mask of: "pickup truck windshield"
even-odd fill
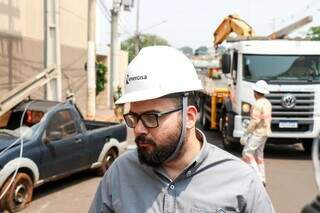
[[[263,79],[270,82],[320,82],[320,55],[298,55],[300,56],[292,55],[260,55],[245,54],[243,57],[243,79],[250,81],[255,81]]]

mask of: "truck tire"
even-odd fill
[[[309,141],[303,141],[302,143],[304,150],[306,154],[310,154],[312,149],[312,143],[313,145],[312,141],[313,140]]]
[[[222,137],[222,142],[224,149],[228,151],[233,151],[237,149],[235,148],[238,148],[236,144],[232,142],[229,138],[228,131],[228,125],[229,127],[227,120],[227,113],[223,113],[222,118],[222,131],[221,129]]]
[[[1,212],[5,210],[6,210],[10,212],[14,212],[19,211],[27,207],[30,202],[31,202],[33,193],[33,184],[32,180],[28,174],[24,173],[18,172],[14,180],[4,196],[3,197],[0,202],[0,208]],[[10,183],[12,179],[12,177],[10,177],[5,183],[2,188],[1,191],[1,196],[5,190]]]
[[[100,166],[97,170],[97,175],[99,176],[103,176],[108,169],[116,158],[118,157],[118,154],[115,148],[111,148],[105,155],[103,159],[101,167]]]

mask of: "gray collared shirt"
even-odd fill
[[[170,179],[163,170],[154,168],[140,164],[136,150],[129,151],[118,158],[112,165],[100,183],[89,211],[91,213],[110,212],[133,213],[153,212],[176,213],[230,213],[234,212],[259,213],[272,213],[274,210],[268,194],[253,170],[246,164],[236,157],[207,142],[203,133],[197,129],[197,136],[203,143],[202,147],[200,152],[193,162],[174,180]]]

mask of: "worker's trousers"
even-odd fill
[[[267,182],[266,181],[265,169],[264,158],[264,149],[267,138],[267,136],[261,136],[251,135],[248,139],[243,149],[242,156],[245,161],[257,172],[257,174],[263,183]]]

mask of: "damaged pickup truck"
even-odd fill
[[[126,148],[126,144],[127,130],[125,124],[84,120],[76,105],[69,101],[64,103],[58,102],[38,100],[28,100],[20,103],[0,119],[0,196],[2,196],[0,202],[0,210],[6,210],[13,212],[23,209],[31,202],[34,188],[46,182],[58,179],[83,170],[90,169],[95,169],[99,175],[103,175],[115,158],[123,152]]]

